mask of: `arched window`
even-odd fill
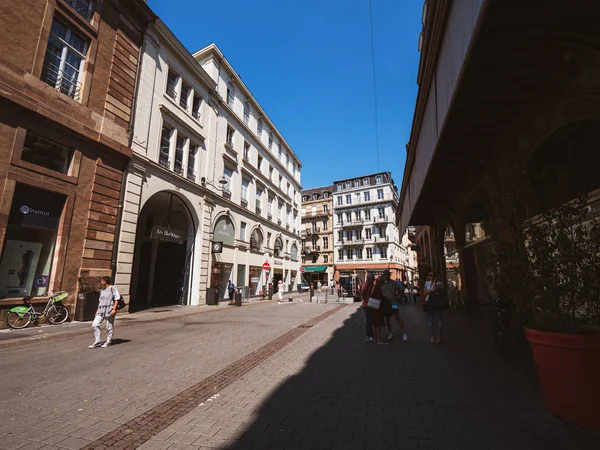
[[[313,200],[318,200],[319,196],[317,193],[314,193],[312,197]]]
[[[328,192],[324,192],[323,195],[324,198],[329,198],[331,194]]]
[[[261,250],[263,243],[263,236],[261,232],[257,227],[252,233],[251,237],[250,238],[250,247],[251,251],[261,251]]]
[[[294,242],[291,247],[291,251],[290,256],[291,260],[296,261],[298,260],[298,249],[296,244]]]
[[[283,243],[281,238],[279,237],[277,237],[274,244],[274,256],[277,257],[282,257],[283,255]]]

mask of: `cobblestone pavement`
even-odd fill
[[[362,312],[350,305],[334,311],[335,305],[269,303],[264,305],[127,328],[117,332],[123,343],[108,349],[87,350],[84,337],[0,350],[0,448],[87,448],[96,447],[119,426],[143,416],[162,404],[187,401],[183,391],[224,370],[237,367],[262,349],[271,347],[275,352],[221,385],[209,396],[179,416],[173,415],[168,427],[139,441],[142,449],[224,448],[229,449],[457,449],[597,449],[600,434],[566,425],[545,412],[536,376],[528,359],[507,362],[495,353],[480,318],[448,317],[446,345],[429,345],[423,311],[412,305],[401,307],[410,331],[410,342],[404,343],[397,338],[387,347],[365,343]],[[285,334],[294,336],[285,346],[277,344]],[[328,311],[334,315],[312,320]]]

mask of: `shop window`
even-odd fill
[[[28,131],[26,135],[21,158],[24,161],[67,175],[72,175],[72,164],[74,152],[72,148],[63,145],[39,135]]]
[[[0,297],[21,297],[29,295],[42,296],[48,293],[56,242],[57,231],[64,206],[66,197],[62,195],[20,184],[16,184],[7,226],[5,239],[0,260]]]
[[[291,260],[296,261],[298,260],[298,253],[297,246],[294,242],[291,247],[291,251],[290,256]]]

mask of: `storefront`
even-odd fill
[[[213,262],[211,272],[211,288],[218,288],[219,299],[221,300],[230,298],[228,296],[227,288],[229,280],[232,280],[233,272],[233,264],[227,263]]]
[[[16,183],[6,229],[0,262],[0,297],[42,296],[47,294],[50,285],[58,231],[61,217],[65,204],[66,196],[22,184]]]
[[[238,267],[238,277],[234,279],[234,256],[235,236],[234,228],[232,220],[228,216],[224,215],[217,219],[213,232],[213,242],[220,242],[223,250],[219,253],[213,253],[213,260],[211,272],[211,288],[218,288],[219,300],[228,299],[227,287],[229,280],[233,281],[236,286],[240,286],[239,273],[240,264]],[[245,284],[245,272],[243,277],[241,286]],[[244,264],[244,273],[246,266]]]
[[[303,266],[304,270],[304,280],[310,285],[316,288],[320,281],[322,286],[327,286],[328,282],[327,266],[321,265],[323,266]]]
[[[265,279],[263,276],[263,271],[262,267],[258,266],[250,266],[249,275],[250,296],[258,296],[263,287],[263,284],[265,284]]]

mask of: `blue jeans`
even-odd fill
[[[437,309],[435,310],[429,310],[429,317],[428,322],[430,333],[432,338],[436,338],[435,327],[435,323],[437,318],[437,336],[440,340],[442,336],[443,322],[443,309]]]
[[[366,337],[373,337],[372,320],[372,313],[371,308],[367,307],[363,307],[364,313],[365,313],[366,323]]]

